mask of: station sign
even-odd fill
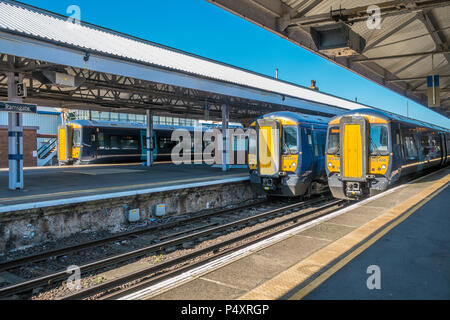
[[[18,103],[12,102],[4,102],[0,101],[0,111],[14,112],[21,113],[37,113],[37,105],[33,104]]]

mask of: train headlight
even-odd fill
[[[293,168],[296,168],[296,164],[295,161],[292,165]]]
[[[332,167],[332,163],[330,163],[332,162],[328,163],[328,167]]]
[[[385,166],[384,164],[380,167],[384,170],[386,170],[387,166],[386,168],[386,164]]]

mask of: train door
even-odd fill
[[[69,125],[62,125],[58,127],[58,146],[57,150],[58,160],[61,163],[68,163],[72,161],[72,141],[73,143],[72,134],[72,127]]]
[[[90,163],[95,162],[98,156],[98,142],[99,128],[87,127],[83,127],[82,131],[82,138],[81,143],[77,144],[75,140],[75,133],[74,136],[74,146],[78,145],[80,148],[80,153],[78,158],[81,163]],[[74,154],[74,159],[76,158]]]
[[[341,146],[342,150],[341,155],[341,161],[342,177],[344,181],[357,181],[362,182],[366,181],[366,176],[368,164],[368,125],[367,120],[363,117],[343,117],[340,124],[341,140]]]
[[[446,144],[445,136],[444,133],[439,133],[440,141],[440,145],[441,155],[442,157],[440,165],[443,166],[447,165],[446,164],[447,156],[448,152]]]
[[[418,150],[413,133],[409,132],[408,127],[405,127],[403,135],[403,140],[404,156],[405,154],[404,161],[404,165],[402,170],[405,171],[405,174],[409,174],[413,172],[417,169],[418,161]]]
[[[258,122],[258,166],[261,176],[278,176],[281,166],[280,138],[280,124],[277,120],[269,119],[259,119]]]
[[[327,132],[322,130],[326,130],[326,128],[322,129],[320,130],[322,131],[318,131],[317,137],[318,147],[318,157],[319,169],[318,174],[322,179],[326,179],[326,172],[325,168],[326,164],[325,153],[326,138]]]
[[[400,176],[403,163],[404,159],[404,154],[402,146],[401,132],[399,123],[395,123],[393,124],[392,125],[392,148],[393,156],[392,171],[395,172],[398,170],[398,176]]]
[[[147,159],[147,141],[146,130],[141,130],[140,133],[140,143],[141,157],[141,161],[146,161]],[[151,148],[153,151],[153,158],[154,162],[157,158],[158,154],[158,148],[156,144],[154,142],[157,138],[156,131],[153,131],[153,140],[150,142]]]
[[[301,150],[302,154],[301,168],[301,172],[310,172],[315,171],[313,167],[314,163],[313,137],[312,131],[310,126],[306,127],[303,127],[302,130],[303,134],[302,135],[302,146]]]

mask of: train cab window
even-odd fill
[[[73,145],[76,146],[81,146],[82,139],[81,138],[81,129],[74,129],[73,136]]]
[[[339,127],[333,127],[329,129],[327,152],[328,154],[332,154],[339,155],[340,149],[340,131]]]
[[[383,125],[371,125],[370,130],[370,153],[373,155],[387,155],[388,153],[388,130],[387,126]]]
[[[283,130],[282,137],[282,152],[284,155],[297,154],[298,152],[298,131],[296,126],[284,126],[282,132]]]

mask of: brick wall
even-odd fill
[[[23,139],[24,147],[23,145],[24,159],[24,167],[37,167],[37,158],[33,156],[33,151],[37,151],[37,130],[34,128],[24,128],[23,133]],[[0,168],[8,168],[8,129],[0,127]]]

